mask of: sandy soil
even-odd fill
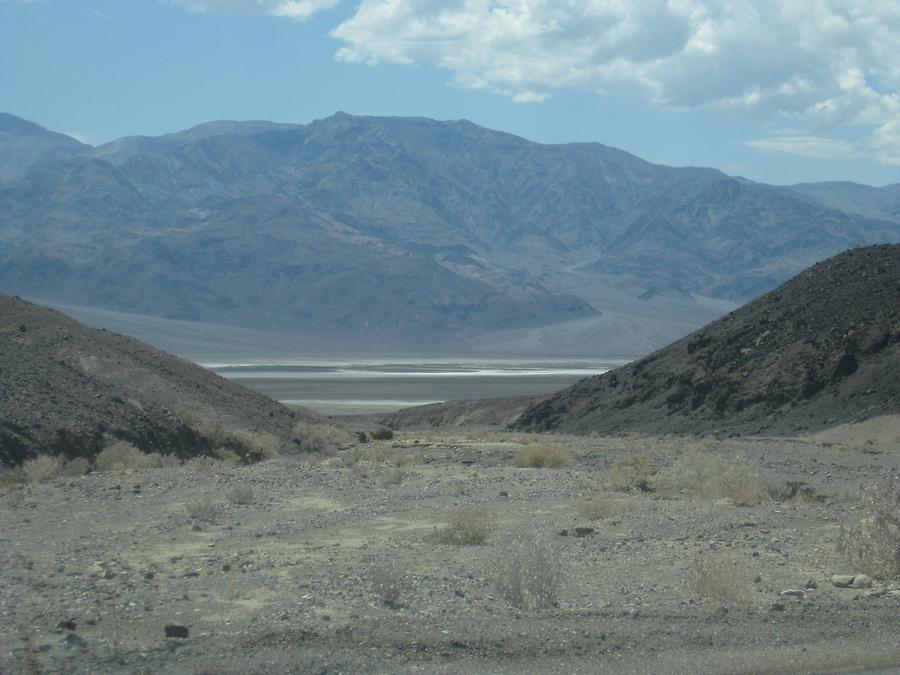
[[[568,448],[576,461],[563,469],[516,468],[512,457],[532,436],[502,433],[419,435],[407,431],[393,440],[369,444],[322,462],[287,458],[246,467],[172,468],[101,474],[0,488],[0,672],[133,673],[338,673],[823,672],[900,667],[900,583],[876,580],[871,588],[836,588],[829,581],[835,573],[857,574],[838,557],[836,542],[841,526],[857,527],[861,514],[856,485],[900,464],[897,443],[870,447],[847,431],[842,444],[830,439],[735,439],[720,441],[630,437],[548,437]],[[649,492],[618,490],[607,481],[609,466],[620,456],[643,452],[660,469],[696,446],[728,458],[741,455],[760,468],[773,487],[801,480],[811,485],[808,495],[747,506],[680,493],[668,499]],[[502,598],[494,582],[512,554],[511,542],[524,537],[546,547],[563,583],[555,604],[542,609],[520,610]],[[487,544],[478,546],[433,543],[428,536],[460,509],[479,508],[494,523]],[[712,557],[732,561],[718,591],[704,595],[694,584],[699,563]],[[604,516],[591,522],[582,512],[590,500],[601,500]],[[164,637],[167,623],[186,627],[188,638]],[[234,503],[240,486],[248,503]]]

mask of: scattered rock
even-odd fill
[[[770,609],[773,611],[784,611],[785,607],[783,603],[778,602],[774,602],[770,605]]]
[[[78,647],[83,649],[88,647],[88,642],[83,638],[74,633],[70,633],[62,640],[63,644],[73,647]]]
[[[166,638],[180,638],[184,639],[189,637],[189,630],[186,626],[175,624],[167,624],[164,629]]]
[[[786,589],[779,594],[782,596],[804,597],[805,593],[804,590],[798,589]]]
[[[853,584],[855,577],[854,575],[843,575],[837,574],[832,576],[831,581],[832,585],[839,588],[849,588]]]
[[[74,619],[68,618],[70,619],[64,619],[58,622],[57,628],[65,630],[72,631],[76,630],[77,624]]]
[[[871,578],[866,575],[863,574],[855,576],[852,582],[851,587],[856,589],[865,588],[871,588],[873,582]]]
[[[807,580],[805,585],[805,589],[817,589],[818,587],[817,583],[814,579],[811,579]]]
[[[574,536],[579,537],[584,537],[589,536],[595,534],[595,529],[592,527],[576,527]]]

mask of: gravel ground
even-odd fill
[[[898,465],[897,445],[858,446],[808,439],[691,440],[674,437],[579,437],[405,432],[391,441],[372,443],[324,460],[285,458],[245,467],[214,465],[103,473],[0,488],[0,672],[133,673],[335,673],[824,672],[900,667],[900,583],[877,580],[868,589],[832,586],[832,574],[860,574],[840,559],[835,545],[842,526],[856,528],[862,516],[856,485]],[[730,460],[740,454],[780,493],[787,481],[809,483],[804,494],[750,506],[678,493],[666,498],[652,492],[621,490],[608,482],[608,470],[618,457],[643,454],[660,470],[697,447]],[[534,550],[547,554],[526,569],[561,579],[561,588],[546,608],[520,609],[505,600],[495,581],[509,576],[509,561],[534,558]],[[461,509],[476,509],[493,524],[486,545],[436,544],[433,533]],[[517,468],[512,460],[523,444],[537,438],[566,446],[576,461],[560,469]],[[703,561],[725,561],[711,593],[697,589],[698,568]],[[594,499],[602,516],[590,521],[583,507]],[[167,624],[185,628],[188,637],[165,637]]]

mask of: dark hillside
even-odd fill
[[[170,355],[128,337],[87,327],[57,312],[0,293],[0,463],[14,464],[43,451],[70,457],[95,455],[109,437],[127,440],[146,451],[175,452],[183,456],[210,451],[212,441],[182,420],[200,418],[227,428],[269,432],[287,441],[294,423],[302,417],[317,418],[312,412],[295,412],[262,395],[240,387],[188,361]]]
[[[900,411],[900,245],[885,245],[854,249],[815,265],[773,291],[648,357],[602,375],[584,380],[529,408],[514,425],[517,429],[577,432],[634,430],[660,432],[786,433],[819,428]]]

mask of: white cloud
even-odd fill
[[[226,13],[244,15],[267,15],[288,18],[301,21],[305,20],[316,12],[332,8],[337,5],[340,0],[170,0],[171,4],[182,6],[192,12],[205,13]]]
[[[868,128],[869,140],[854,147],[854,152],[870,153],[884,163],[900,163],[900,51],[900,4],[893,0],[527,0],[362,0],[354,15],[331,32],[344,43],[336,55],[340,60],[373,64],[430,62],[450,72],[455,85],[507,95],[519,101],[542,101],[559,89],[591,90],[612,96],[641,98],[657,106],[676,109],[710,108],[751,115],[775,125],[800,127],[804,130],[791,141],[781,140],[782,150],[792,146],[806,152],[837,152],[841,145],[808,142],[844,125]]]
[[[860,155],[856,144],[845,141],[815,136],[780,136],[771,138],[745,141],[744,144],[757,149],[787,153],[815,158],[828,159],[849,159]]]
[[[79,132],[68,132],[64,134],[78,141],[83,144],[90,145],[94,145],[91,141],[88,136]]]

